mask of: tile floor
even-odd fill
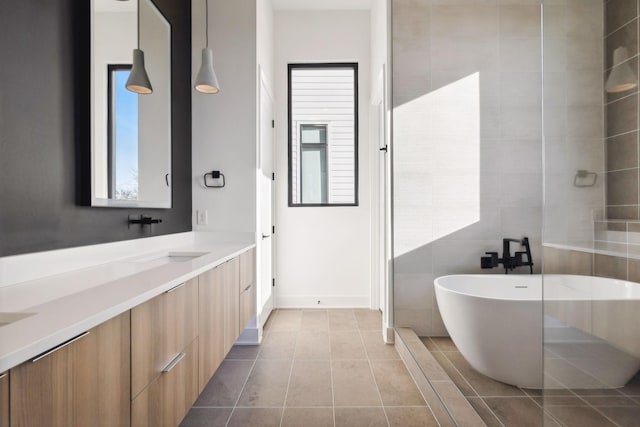
[[[475,371],[461,355],[450,338],[420,338],[426,346],[488,426],[522,427],[526,426],[607,427],[619,426],[624,427],[640,426],[640,375],[622,389],[610,390],[548,390],[543,393],[539,390],[525,390],[496,381]]]
[[[394,347],[383,344],[380,312],[366,310],[278,310],[273,313],[265,328],[263,343],[259,346],[236,346],[231,351],[183,421],[181,427],[250,426],[349,426],[429,427],[438,425]]]

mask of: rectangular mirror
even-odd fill
[[[92,206],[129,208],[133,207],[154,208],[171,208],[171,26],[151,0],[91,0],[91,85],[92,131],[91,152]],[[149,94],[139,94],[129,91],[125,86],[132,69],[133,51],[138,48],[144,52],[144,65],[153,91]]]

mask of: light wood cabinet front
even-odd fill
[[[0,427],[9,427],[9,372],[0,373]]]
[[[239,336],[240,334],[239,322],[240,288],[239,259],[235,258],[220,266],[223,267],[224,297],[224,313],[225,317],[224,324],[224,354],[227,354]]]
[[[244,289],[240,296],[240,331],[244,330],[247,326],[251,320],[256,314],[256,287],[255,283],[248,286],[248,288]]]
[[[11,426],[82,426],[86,425],[99,426],[128,426],[130,418],[129,379],[130,318],[127,312],[11,370],[10,397]]]
[[[163,369],[198,335],[198,279],[195,278],[136,307],[131,310],[131,397],[135,398],[145,387],[161,374]]]
[[[224,264],[199,275],[199,391],[202,391],[219,366],[225,356],[224,329],[225,316],[224,312],[225,264]]]
[[[132,402],[132,427],[174,427],[178,426],[197,398],[199,393],[198,380],[198,339],[196,338],[185,350],[178,355],[177,362],[168,372],[164,372],[139,394]]]
[[[243,331],[251,320],[256,314],[256,266],[256,253],[255,248],[245,252],[239,256],[240,270],[240,302],[239,325],[240,332]]]

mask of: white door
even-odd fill
[[[274,274],[275,237],[273,233],[274,217],[274,198],[275,194],[273,176],[274,166],[273,162],[274,136],[274,100],[262,74],[261,73],[260,88],[260,161],[258,179],[260,206],[260,212],[258,236],[258,240],[260,263],[260,271],[258,299],[258,306],[261,313],[260,319],[261,323],[267,319],[274,306],[273,289],[272,285]]]
[[[385,139],[385,114],[383,101],[378,104],[378,136],[380,152],[379,161],[378,188],[379,193],[378,202],[378,208],[379,264],[379,308],[385,313],[387,304],[387,283],[388,273],[387,232],[386,224],[387,212],[387,193],[386,189],[387,173],[387,147]]]

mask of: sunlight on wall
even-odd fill
[[[394,191],[395,257],[399,256],[480,221],[480,73],[475,73],[422,96],[394,109],[395,142],[394,151]]]

